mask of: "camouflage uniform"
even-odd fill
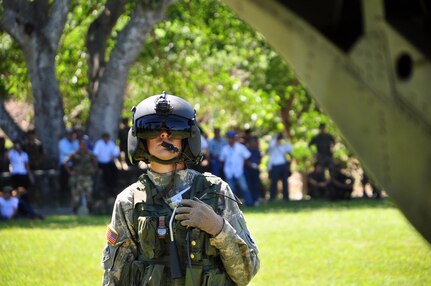
[[[166,188],[172,179],[171,174],[157,174],[149,171],[147,175],[142,175],[137,182],[128,187],[118,195],[114,207],[111,223],[108,227],[108,233],[115,232],[115,239],[109,239],[104,250],[103,259],[104,274],[103,285],[127,285],[119,280],[131,265],[140,259],[143,253],[147,252],[142,246],[141,231],[139,234],[134,222],[135,207],[145,196],[145,186],[149,186],[145,180],[149,179],[154,186],[158,186],[158,190]],[[243,215],[235,201],[224,197],[234,198],[232,191],[227,184],[218,177],[212,176],[211,180],[216,183],[218,193],[225,195],[217,197],[215,203],[219,210],[220,215],[224,218],[224,225],[221,232],[214,238],[203,232],[208,238],[210,247],[214,248],[217,258],[222,264],[221,268],[232,283],[215,284],[208,280],[201,281],[199,285],[247,285],[259,268],[258,250],[247,228]],[[177,171],[175,177],[172,191],[165,197],[169,197],[183,190],[194,183],[196,177],[203,175],[191,169]],[[145,279],[138,281],[138,285],[191,285],[180,279],[170,280],[165,277],[152,277],[144,274]]]
[[[72,199],[72,208],[78,208],[80,204],[82,194],[86,195],[87,204],[91,206],[92,200],[93,178],[95,171],[94,159],[95,160],[93,153],[88,152],[82,153],[84,152],[77,151],[70,156],[66,161],[71,162],[74,170],[74,175],[69,177],[69,184],[71,189]]]

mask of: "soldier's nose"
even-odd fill
[[[166,130],[162,130],[160,133],[160,137],[163,139],[168,139],[169,138],[169,134]]]

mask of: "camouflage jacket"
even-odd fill
[[[225,270],[231,279],[238,285],[247,285],[252,278],[258,271],[260,264],[258,257],[258,250],[246,226],[246,222],[242,213],[235,201],[221,196],[219,205],[223,206],[221,214],[225,221],[223,229],[216,237],[210,238],[210,244],[218,249]],[[102,263],[105,270],[103,281],[103,285],[120,285],[119,280],[122,273],[126,265],[130,265],[134,261],[138,260],[139,250],[139,242],[138,233],[134,225],[133,216],[135,201],[136,191],[144,188],[141,175],[140,180],[127,188],[118,195],[114,207],[111,223],[108,227],[107,236],[107,243],[104,250]],[[191,185],[194,178],[200,173],[189,169],[177,171],[174,183],[174,189],[170,195],[172,195]],[[149,171],[148,176],[155,185],[163,187],[168,185],[170,175],[161,175]],[[226,196],[233,198],[235,197],[225,181],[219,180],[221,192]]]

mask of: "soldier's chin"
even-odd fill
[[[170,160],[175,158],[179,155],[178,154],[174,154],[170,151],[166,149],[162,152],[158,152],[158,153],[156,157],[162,160]]]

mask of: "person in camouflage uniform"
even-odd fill
[[[133,124],[129,132],[128,149],[131,163],[142,161],[151,164],[148,172],[140,176],[137,182],[129,186],[118,195],[113,209],[112,218],[106,233],[107,241],[103,254],[102,264],[105,269],[102,285],[247,285],[257,272],[260,266],[257,247],[248,230],[237,200],[227,183],[215,176],[208,173],[202,174],[187,167],[186,163],[198,163],[200,156],[200,133],[196,124],[195,111],[189,103],[176,96],[164,93],[146,99],[133,109]]]
[[[63,163],[66,169],[70,176],[69,179],[69,184],[71,189],[72,199],[72,211],[76,214],[81,202],[81,198],[84,193],[86,200],[88,209],[91,210],[92,200],[93,178],[94,174],[97,169],[97,162],[95,157],[88,149],[86,140],[82,139],[79,143],[79,149],[75,152],[70,155]]]

